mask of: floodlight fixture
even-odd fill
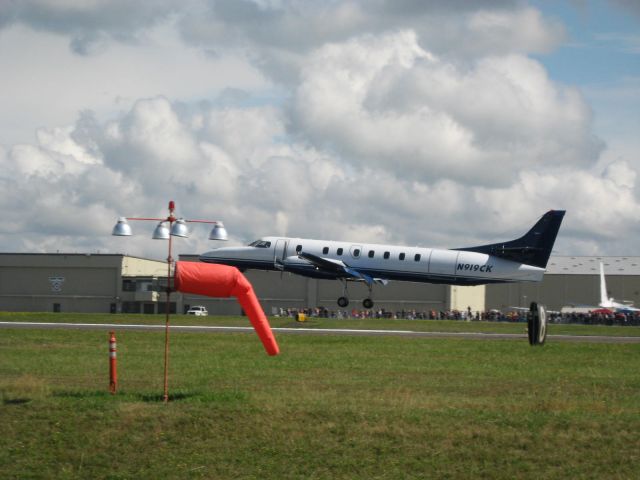
[[[117,236],[132,236],[132,230],[125,217],[119,217],[116,224],[113,228],[112,235]]]
[[[180,218],[175,221],[172,225],[170,235],[180,237],[187,238],[189,234],[189,230],[187,225],[184,219]]]
[[[228,240],[228,235],[226,230],[222,222],[218,222],[213,228],[210,233],[209,238],[211,240],[224,241]]]
[[[168,240],[170,235],[169,228],[166,221],[160,221],[154,230],[152,238],[158,240]]]

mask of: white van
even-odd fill
[[[188,315],[205,316],[209,315],[207,309],[203,306],[192,306],[186,313]]]

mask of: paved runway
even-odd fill
[[[425,332],[405,330],[371,330],[349,329],[330,329],[295,327],[293,328],[272,328],[274,332],[278,334],[321,335],[388,336],[422,337],[431,338],[458,338],[492,340],[526,340],[528,335],[524,334],[437,332]],[[166,325],[112,324],[62,323],[28,322],[0,322],[0,328],[53,329],[116,330],[116,331],[129,330],[151,331],[164,330]],[[547,335],[547,341],[558,341],[604,343],[640,343],[640,337],[565,335]],[[222,332],[241,333],[253,332],[253,327],[202,326],[170,326],[170,332],[220,333]]]

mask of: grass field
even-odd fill
[[[281,356],[267,357],[255,335],[172,333],[169,405],[161,403],[164,333],[118,331],[119,393],[109,396],[106,332],[2,329],[0,335],[0,478],[299,478],[303,479],[494,478],[640,478],[640,344],[550,343],[533,349],[523,340],[490,341],[419,338],[279,335]],[[56,316],[60,321],[111,322],[119,316]],[[183,323],[247,324],[247,319],[189,319]],[[455,328],[447,323],[411,321],[411,328]],[[45,315],[34,314],[12,319],[27,321],[52,321]],[[143,316],[123,319],[123,323],[139,323]],[[506,325],[522,333],[523,325]],[[393,328],[407,328],[393,320]],[[275,319],[284,326],[289,319]],[[370,329],[383,325],[367,323]]]

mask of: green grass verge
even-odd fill
[[[266,479],[531,478],[638,478],[640,469],[640,344],[551,343],[535,349],[523,341],[484,342],[475,340],[336,336],[280,336],[281,356],[267,357],[255,335],[174,333],[171,338],[170,377],[171,403],[161,403],[164,336],[162,332],[118,332],[119,392],[114,397],[108,394],[107,336],[104,332],[2,329],[0,335],[0,478],[245,478]]]

